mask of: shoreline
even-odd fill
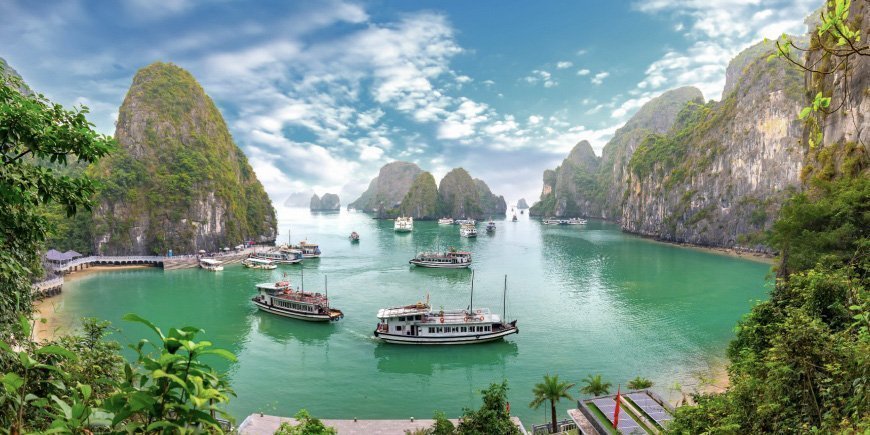
[[[33,305],[35,324],[33,328],[33,338],[38,342],[49,341],[71,332],[71,329],[75,326],[75,322],[58,314],[58,310],[63,306],[61,298],[68,289],[64,289],[60,294],[35,301]],[[96,266],[64,275],[64,284],[99,272],[152,268],[156,266],[142,265],[119,265],[115,266]]]

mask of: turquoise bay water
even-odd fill
[[[238,354],[238,363],[218,365],[227,369],[237,395],[228,408],[239,420],[256,411],[290,416],[302,407],[323,418],[430,418],[434,409],[457,417],[464,407],[479,407],[479,390],[492,382],[509,379],[511,410],[528,425],[546,421],[547,409],[529,410],[532,386],[547,372],[577,383],[589,373],[600,373],[615,386],[639,375],[651,378],[664,395],[675,381],[689,387],[713,365],[721,364],[736,321],[749,310],[753,300],[765,298],[765,264],[657,243],[621,233],[616,225],[591,220],[587,226],[544,226],[521,215],[520,222],[498,221],[497,234],[469,240],[458,237],[458,227],[418,221],[412,234],[394,234],[391,221],[378,221],[360,213],[311,215],[307,210],[283,209],[279,211],[281,238],[286,241],[288,228],[293,241],[304,239],[322,244],[323,258],[270,271],[250,270],[234,264],[218,274],[196,269],[165,272],[159,269],[127,270],[90,274],[67,283],[63,294],[52,301],[60,318],[68,322],[86,315],[107,319],[121,330],[113,337],[125,344],[150,335],[145,328],[119,320],[125,313],[136,312],[162,327],[195,325],[206,330],[205,338]],[[473,251],[475,276],[474,306],[502,310],[503,275],[508,274],[507,318],[518,319],[519,333],[501,342],[473,346],[421,347],[382,344],[371,338],[378,308],[413,303],[430,295],[433,307],[460,308],[468,305],[471,271],[415,269],[406,263],[416,251],[450,246]],[[285,272],[296,285],[303,267],[306,290],[322,291],[324,276],[328,276],[330,301],[347,316],[336,324],[313,324],[258,312],[250,303],[255,283],[276,280]],[[351,231],[360,232],[361,243],[351,245],[347,238]],[[562,402],[560,416],[570,404]]]

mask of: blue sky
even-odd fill
[[[612,135],[644,102],[668,89],[685,85],[699,86],[707,99],[720,99],[727,62],[741,50],[763,38],[805,31],[804,18],[823,3],[819,0],[777,0],[515,1],[263,1],[259,2],[175,0],[33,2],[0,0],[0,54],[36,89],[64,105],[87,104],[98,130],[112,134],[118,109],[137,69],[154,61],[169,61],[189,70],[219,106],[235,138],[276,204],[295,191],[337,192],[347,204],[361,192],[383,164],[395,160],[414,161],[440,179],[452,167],[463,166],[512,202],[521,197],[536,201],[540,191],[542,170],[555,167],[579,139],[590,140],[597,153]]]

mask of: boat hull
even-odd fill
[[[343,317],[343,313],[338,310],[333,310],[333,313],[327,314],[317,314],[305,313],[281,309],[276,307],[271,307],[256,300],[251,301],[262,311],[281,316],[301,320],[313,322],[323,322],[336,321]],[[338,315],[334,314],[336,311]]]
[[[418,267],[433,268],[457,269],[470,267],[471,263],[454,264],[452,263],[431,263],[413,260],[409,260],[409,263]]]
[[[449,345],[472,344],[482,343],[500,340],[509,335],[520,332],[516,326],[502,331],[480,334],[457,336],[433,337],[412,336],[389,334],[376,331],[373,333],[375,338],[387,343],[396,344],[419,345]]]

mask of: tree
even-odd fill
[[[649,379],[638,376],[630,381],[629,381],[627,385],[629,389],[634,390],[639,390],[651,388],[653,386],[653,382]]]
[[[552,433],[557,432],[557,423],[556,408],[555,404],[563,398],[573,400],[568,391],[576,385],[572,383],[560,381],[558,375],[550,376],[544,374],[544,381],[535,385],[533,389],[534,400],[528,405],[534,409],[538,409],[542,403],[549,400],[551,408]]]
[[[96,190],[95,182],[86,176],[61,175],[41,162],[64,165],[70,161],[93,162],[106,155],[114,147],[112,139],[93,131],[94,125],[85,118],[88,110],[85,106],[67,110],[43,96],[29,91],[19,78],[7,72],[0,67],[0,330],[7,329],[16,322],[20,313],[29,316],[32,310],[30,280],[41,273],[40,251],[49,231],[48,221],[41,211],[47,206],[54,204],[61,206],[70,217],[80,208],[90,209],[92,196]]]
[[[287,422],[283,422],[275,433],[275,435],[335,435],[338,433],[336,429],[324,425],[321,420],[311,416],[306,409],[301,409],[293,416],[299,424],[293,425]]]
[[[494,383],[481,392],[483,403],[480,409],[474,410],[465,408],[457,432],[462,435],[487,435],[491,434],[506,435],[518,435],[519,431],[510,419],[510,415],[507,411],[507,393],[508,389],[507,380],[500,383]]]
[[[599,396],[609,394],[609,390],[613,385],[609,382],[602,381],[602,377],[599,373],[595,375],[589,375],[583,380],[584,386],[579,390],[583,393],[593,396]]]
[[[850,20],[851,0],[829,0],[819,15],[819,25],[811,35],[809,47],[799,47],[790,36],[783,34],[775,43],[777,51],[770,57],[783,59],[812,75],[809,91],[817,91],[811,105],[802,109],[799,114],[799,118],[809,123],[809,144],[811,148],[822,143],[822,130],[820,124],[824,116],[851,109],[853,97],[849,92],[849,81],[856,63],[870,56],[870,45],[861,42],[861,19],[860,15]],[[843,76],[842,94],[839,98],[839,102],[832,105],[833,92],[827,90],[823,84],[823,78],[839,73]]]

